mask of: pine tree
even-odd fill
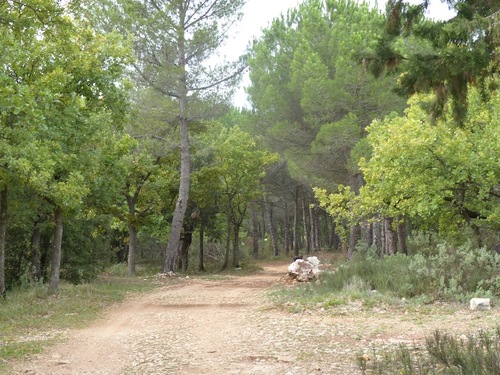
[[[431,111],[433,118],[441,116],[446,102],[452,100],[454,119],[461,125],[467,112],[467,96],[469,85],[479,87],[485,100],[491,91],[496,89],[494,80],[489,79],[500,71],[500,3],[495,0],[443,0],[457,12],[456,16],[446,21],[436,21],[425,18],[424,14],[429,6],[429,0],[425,0],[416,5],[411,5],[401,0],[389,0],[387,4],[385,33],[379,40],[378,46],[373,54],[364,56],[363,61],[377,77],[385,71],[399,74],[399,93],[410,96],[415,93],[432,91],[436,93],[436,100]]]

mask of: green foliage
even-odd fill
[[[68,2],[63,3],[51,0],[28,0],[19,2],[3,2],[0,6],[0,52],[3,57],[0,73],[1,92],[0,99],[0,162],[3,168],[0,178],[1,186],[9,190],[9,214],[8,239],[13,243],[7,243],[7,279],[11,285],[30,279],[31,236],[37,224],[49,222],[54,211],[61,209],[66,220],[80,223],[81,231],[69,225],[65,233],[68,252],[64,258],[62,275],[75,282],[94,278],[103,259],[109,258],[109,253],[101,258],[98,250],[105,241],[94,234],[99,232],[101,223],[92,220],[103,207],[116,197],[113,180],[113,165],[125,142],[122,130],[129,116],[128,95],[129,84],[124,78],[125,66],[131,63],[131,48],[118,33],[100,33],[88,27],[87,23],[79,19]],[[44,224],[40,264],[44,271],[48,268],[51,242],[53,227]]]
[[[193,189],[193,199],[202,207],[211,196],[212,201],[223,202],[231,210],[237,210],[238,205],[245,206],[262,194],[261,188],[261,180],[265,175],[265,167],[277,161],[277,155],[261,149],[253,137],[236,126],[227,128],[214,123],[210,130],[203,137],[204,147],[202,153],[208,163],[194,175],[194,181],[199,181],[197,187]],[[221,195],[217,198],[213,193]]]
[[[430,337],[426,338],[426,353],[420,353],[412,348],[401,345],[397,350],[387,351],[373,356],[373,360],[367,361],[370,356],[358,355],[358,364],[364,374],[376,373],[381,374],[404,374],[408,375],[455,374],[481,375],[485,374],[500,375],[500,326],[495,331],[491,332],[482,330],[474,334],[469,334],[465,337],[457,337],[438,330]]]
[[[368,63],[373,73],[379,75],[384,68],[399,74],[399,89],[405,96],[432,91],[436,94],[431,111],[434,117],[440,117],[444,112],[444,106],[448,101],[452,102],[454,118],[460,123],[464,121],[468,108],[468,92],[470,85],[479,87],[484,99],[488,98],[490,92],[499,86],[487,79],[499,72],[500,64],[498,54],[500,30],[499,23],[499,13],[500,7],[497,2],[486,0],[471,1],[465,0],[447,1],[451,8],[457,11],[456,16],[447,21],[432,21],[424,18],[424,12],[429,7],[430,1],[421,1],[418,5],[400,0],[392,0],[387,3],[386,26],[385,33],[379,38],[377,47],[365,55],[364,62]]]
[[[500,261],[500,255],[484,248],[472,248],[469,242],[459,247],[451,248],[445,244],[439,244],[435,253],[425,257],[419,254],[413,256],[408,270],[419,280],[418,290],[411,290],[416,294],[433,292],[438,299],[456,299],[463,300],[480,295],[491,296],[500,296],[500,275],[499,271]]]
[[[348,184],[348,171],[346,167],[351,149],[363,135],[365,127],[375,118],[386,114],[393,110],[402,110],[404,103],[390,90],[396,85],[393,79],[375,80],[360,66],[354,63],[355,56],[363,50],[373,48],[375,39],[382,31],[382,17],[377,11],[349,0],[323,1],[304,1],[298,8],[275,20],[261,39],[255,41],[250,52],[249,62],[252,85],[247,89],[256,112],[255,120],[259,127],[260,135],[264,131],[270,148],[286,158],[292,175],[296,179],[307,179],[305,182],[323,186],[334,186],[339,183]]]
[[[368,309],[375,301],[392,305],[428,303],[437,300],[458,301],[463,302],[473,297],[484,296],[496,298],[500,296],[500,255],[482,248],[473,248],[468,244],[455,248],[443,243],[437,246],[432,253],[426,256],[419,254],[409,256],[398,254],[381,258],[376,253],[376,249],[360,243],[351,261],[336,265],[335,271],[322,273],[320,283],[314,283],[275,293],[281,303],[287,303],[297,306],[314,307],[318,305],[325,307],[337,305],[329,301],[344,301],[361,300]]]
[[[368,129],[368,139],[372,153],[369,159],[361,159],[360,164],[366,183],[360,190],[359,196],[353,195],[350,189],[340,186],[337,193],[329,194],[324,190],[316,189],[316,196],[324,207],[340,220],[356,223],[377,214],[393,217],[408,217],[422,229],[437,228],[443,236],[454,237],[466,225],[475,228],[497,228],[500,206],[497,192],[500,179],[500,123],[497,114],[500,103],[499,94],[492,94],[489,102],[485,104],[480,98],[480,93],[473,89],[470,94],[470,108],[464,124],[460,127],[449,117],[443,117],[432,123],[424,108],[433,98],[429,96],[416,96],[410,100],[410,107],[403,118],[393,114],[382,121],[374,121]]]
[[[374,151],[371,159],[361,164],[367,184],[362,190],[360,200],[369,207],[385,208],[394,215],[402,214],[414,218],[419,218],[429,226],[436,225],[444,232],[455,229],[462,221],[498,225],[498,199],[494,192],[497,188],[500,175],[499,165],[496,161],[500,159],[500,124],[495,114],[500,103],[498,95],[494,95],[487,105],[479,103],[479,93],[473,91],[469,115],[463,127],[457,129],[451,121],[445,119],[432,125],[420,104],[423,99],[414,99],[406,117],[389,118],[383,122],[375,122],[369,129],[369,139]]]

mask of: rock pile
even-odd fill
[[[306,260],[301,259],[297,259],[288,266],[288,275],[292,277],[298,281],[305,282],[313,280],[318,279],[320,273],[319,266],[320,262],[316,256],[312,256],[307,258]]]

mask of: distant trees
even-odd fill
[[[212,129],[216,138],[212,141],[214,149],[213,165],[209,167],[218,179],[219,186],[217,190],[219,194],[218,203],[223,209],[227,218],[226,233],[226,247],[225,258],[222,268],[227,268],[229,264],[229,258],[232,239],[233,257],[233,267],[240,267],[239,251],[240,233],[244,220],[247,216],[247,210],[251,203],[258,198],[262,198],[263,194],[261,180],[265,175],[266,167],[277,161],[277,155],[259,149],[255,141],[249,134],[242,131],[237,127]]]
[[[309,205],[317,203],[312,192],[312,186],[321,186],[335,189],[339,184],[350,185],[354,191],[358,191],[363,181],[357,165],[358,158],[368,152],[362,141],[365,135],[365,129],[374,118],[382,117],[392,111],[401,112],[405,102],[391,91],[396,87],[394,78],[378,80],[371,76],[362,65],[356,63],[357,56],[366,50],[375,49],[376,38],[382,34],[383,18],[377,11],[353,1],[343,0],[306,1],[297,8],[273,22],[260,40],[254,41],[249,58],[251,85],[247,90],[255,112],[253,129],[255,133],[263,134],[270,149],[279,153],[286,160],[291,176],[299,186],[293,194],[286,193],[287,216],[292,215],[295,228],[304,227],[294,238],[308,251],[319,248],[322,242],[330,246],[336,243],[332,228],[326,229],[332,223],[317,209],[309,209]],[[352,246],[356,243],[361,233],[358,227],[354,227],[349,231]]]

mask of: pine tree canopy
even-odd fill
[[[364,56],[363,62],[376,77],[387,71],[399,74],[398,89],[399,93],[407,96],[420,92],[435,91],[437,99],[431,111],[433,118],[442,116],[444,105],[450,99],[452,103],[454,117],[458,124],[462,124],[467,112],[467,92],[470,85],[479,87],[485,101],[490,93],[497,88],[492,77],[500,72],[500,2],[496,0],[444,0],[457,14],[447,21],[431,20],[424,16],[430,1],[424,0],[415,6],[401,0],[389,0],[386,9],[386,27],[384,35],[380,38],[376,50]]]

